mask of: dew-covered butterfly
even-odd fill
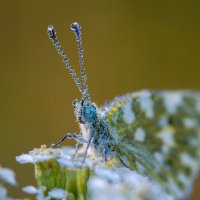
[[[200,150],[200,93],[196,91],[185,90],[169,91],[161,91],[143,90],[138,92],[130,93],[114,99],[114,100],[99,108],[95,103],[91,101],[88,89],[87,81],[83,57],[83,52],[80,25],[77,23],[72,23],[71,28],[74,31],[78,47],[80,67],[81,71],[81,81],[70,63],[67,55],[63,50],[57,38],[55,30],[53,26],[48,26],[48,35],[63,61],[82,95],[82,99],[73,101],[74,112],[81,130],[80,134],[70,133],[66,134],[61,141],[51,147],[55,148],[67,138],[77,140],[77,151],[80,144],[85,143],[85,148],[84,161],[88,151],[92,151],[95,156],[104,157],[105,161],[113,157],[120,161],[123,165],[143,175],[160,184],[168,193],[173,194],[177,199],[182,198],[190,191],[193,182],[199,170]]]

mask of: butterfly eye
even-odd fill
[[[92,120],[96,118],[96,113],[97,115],[96,111],[96,107],[92,105],[93,106],[86,106],[84,109],[84,115],[87,121],[92,122],[90,121],[94,121]]]

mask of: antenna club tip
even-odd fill
[[[79,23],[75,22],[70,25],[71,30],[72,30],[78,33],[79,35],[80,33],[80,31],[81,27]]]
[[[55,28],[51,25],[49,25],[47,29],[48,36],[52,39],[56,39],[57,37],[56,38],[56,33]]]

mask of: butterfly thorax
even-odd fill
[[[90,142],[90,152],[95,155],[98,156],[103,156],[107,155],[110,151],[109,146],[108,148],[108,144],[112,143],[107,140],[111,140],[109,136],[108,129],[107,121],[105,117],[99,109],[95,103],[85,103],[84,100],[79,101],[75,100],[73,103],[74,107],[74,111],[75,115],[80,127],[81,134],[83,138],[86,143]]]

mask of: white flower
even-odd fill
[[[95,175],[91,176],[88,183],[88,187],[89,195],[91,196],[91,200],[108,200],[112,199],[119,200],[131,200],[129,199],[138,200],[144,199],[151,200],[157,199],[162,200],[173,200],[175,199],[171,196],[167,195],[158,185],[152,182],[148,179],[147,178],[140,175],[133,171],[129,170],[126,168],[114,168],[110,169],[95,169]]]
[[[12,185],[16,185],[17,183],[16,184],[15,174],[11,169],[5,168],[0,168],[0,179],[6,182],[7,183],[11,184]]]
[[[22,190],[26,193],[33,195],[36,195],[36,199],[39,200],[47,200],[51,199],[49,197],[45,197],[44,194],[45,189],[46,191],[46,187],[43,186],[43,187],[36,188],[36,187],[29,185],[22,188]]]
[[[35,149],[27,154],[23,154],[19,156],[16,157],[17,162],[21,163],[22,164],[31,163],[33,164],[37,162],[44,162],[50,160],[54,158],[55,159],[60,157],[63,153],[64,152],[60,149],[57,149],[47,148],[44,146],[43,146],[39,149]]]
[[[38,194],[39,191],[36,187],[29,185],[22,188],[23,193],[24,192],[30,194]]]
[[[65,199],[67,195],[67,192],[64,190],[59,188],[55,188],[53,189],[49,192],[48,193],[49,197],[56,199]]]
[[[15,200],[7,196],[7,191],[5,187],[4,189],[4,187],[0,185],[0,200]]]
[[[28,154],[23,154],[19,156],[16,156],[16,161],[22,164],[31,163],[35,163],[35,162],[32,156]]]

